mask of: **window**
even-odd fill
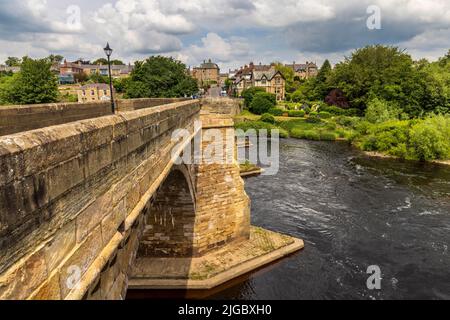
[[[86,91],[84,90],[82,90],[82,95],[85,96],[86,95]]]
[[[266,85],[267,81],[265,79],[261,81],[262,85]]]
[[[92,96],[95,95],[95,91],[93,90],[91,90],[91,94]]]
[[[107,96],[107,90],[103,90],[105,96],[106,94]]]

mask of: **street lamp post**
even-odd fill
[[[109,77],[110,87],[111,103],[112,113],[115,114],[115,105],[113,93],[112,75],[111,68],[111,63],[110,58],[112,54],[113,50],[110,47],[108,42],[107,45],[104,49],[104,51],[108,59]]]

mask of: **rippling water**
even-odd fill
[[[280,172],[275,176],[251,178],[246,181],[246,189],[252,200],[252,217],[254,225],[305,239],[305,250],[256,273],[220,292],[212,294],[209,298],[252,299],[450,299],[450,167],[437,165],[368,158],[344,143],[311,142],[300,140],[284,140],[281,146]],[[371,291],[367,289],[367,267],[375,264],[381,268],[383,276],[381,291]]]
[[[204,292],[193,297],[220,299],[450,299],[450,167],[437,165],[368,158],[344,143],[314,142],[288,139],[282,141],[280,156],[280,170],[277,176],[257,177],[246,180],[246,189],[252,200],[252,223],[258,226],[304,239],[306,246],[304,250],[212,292]],[[367,268],[372,265],[379,265],[383,275],[381,291],[371,291],[367,289]],[[163,292],[140,293],[141,297],[163,297]],[[192,298],[192,291],[186,294]]]

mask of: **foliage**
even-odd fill
[[[58,89],[57,78],[50,70],[52,63],[47,59],[39,59],[35,60],[30,58],[24,58],[21,65],[21,71],[1,82],[0,87],[0,101],[4,104],[30,104],[56,102],[58,98]]]
[[[342,90],[352,106],[364,110],[374,97],[398,105],[402,111],[417,117],[422,112],[429,112],[447,103],[443,91],[442,85],[427,72],[426,68],[416,66],[409,55],[395,47],[376,45],[356,50],[352,55],[343,62],[336,65],[328,80],[328,86]]]
[[[421,160],[448,159],[450,158],[450,117],[439,115],[437,116],[430,117],[418,123],[411,128],[410,135],[410,144],[412,157]]]
[[[279,63],[275,63],[275,69],[281,73],[285,79],[286,81],[286,92],[290,93],[295,91],[294,82],[294,78],[295,74],[293,69],[290,67],[278,62]]]
[[[268,113],[264,113],[260,119],[260,121],[272,124],[275,124],[276,120],[275,120],[274,116]]]
[[[325,98],[324,100],[327,104],[331,106],[335,106],[343,108],[348,108],[350,107],[349,103],[342,90],[338,89],[332,89]]]
[[[244,106],[247,108],[249,108],[251,103],[252,102],[254,97],[257,93],[266,92],[264,88],[258,87],[252,87],[242,91],[244,92],[242,92],[241,96],[244,98]]]
[[[108,65],[108,60],[105,58],[100,58],[96,60],[91,64],[98,65]],[[124,65],[123,61],[116,59],[115,60],[111,60],[111,65]]]
[[[115,89],[117,93],[124,93],[126,90],[129,80],[129,78],[119,78],[117,79],[113,79],[113,83],[114,89]]]
[[[395,105],[384,100],[381,100],[377,98],[373,98],[369,103],[365,115],[365,119],[372,123],[380,123],[392,120],[398,119],[400,115],[400,109]]]
[[[20,66],[22,62],[20,58],[14,57],[8,57],[5,62],[5,65],[9,67],[15,67]]]
[[[281,116],[285,113],[284,112],[281,108],[273,108],[269,109],[268,113],[274,116]]]
[[[93,73],[88,77],[88,81],[92,83],[98,83],[109,84],[109,76],[107,76],[101,75],[97,73]]]
[[[328,119],[332,117],[332,114],[328,112],[324,111],[320,111],[322,112],[319,112],[319,117],[322,119]]]
[[[250,130],[255,130],[258,136],[261,130],[266,130],[269,137],[270,136],[271,136],[273,130],[277,130],[279,131],[279,135],[281,138],[285,138],[289,137],[289,133],[285,130],[272,124],[260,121],[247,121],[243,122],[240,122],[235,124],[235,129],[245,131],[243,132],[247,132]]]
[[[135,67],[126,86],[125,97],[130,98],[178,97],[191,96],[198,92],[198,88],[197,81],[190,76],[186,70],[186,65],[174,59],[160,56],[153,56],[144,61],[139,61],[135,63]]]
[[[290,118],[291,117],[295,117],[300,118],[304,117],[306,113],[304,112],[306,111],[300,110],[293,110],[288,112]]]
[[[260,114],[266,113],[276,105],[276,102],[273,101],[273,95],[265,92],[258,92],[254,96],[250,105],[250,111],[254,113],[255,114],[262,115]]]

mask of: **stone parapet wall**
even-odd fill
[[[62,103],[29,105],[7,106],[0,106],[0,136],[57,125],[88,119],[110,115],[112,114],[111,103],[108,101],[104,102],[72,103]],[[116,100],[118,112],[131,111],[163,105],[171,103],[186,101],[186,99],[153,98],[149,99],[130,99]]]
[[[194,121],[199,118],[200,106],[199,101],[192,100],[157,107],[76,122],[0,137],[0,299],[71,299],[90,298],[115,299],[124,298],[129,265],[136,254],[143,218],[140,214],[145,207],[145,199],[150,197],[160,183],[161,175],[167,175],[170,169],[171,153],[174,143],[170,140],[173,129],[184,128],[194,131]],[[82,278],[81,287],[69,285],[78,277]]]

